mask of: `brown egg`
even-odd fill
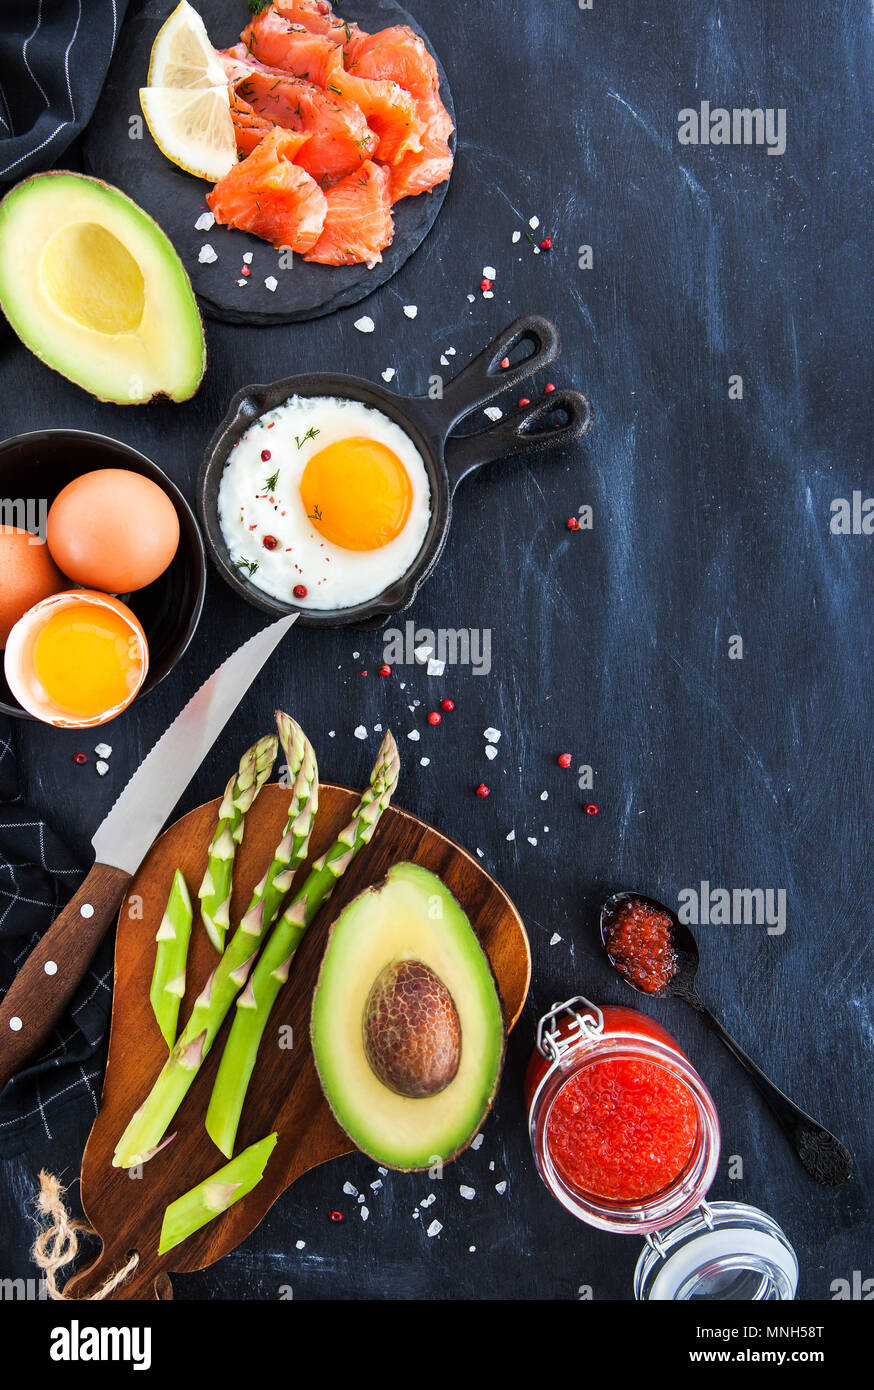
[[[11,628],[27,610],[40,601],[70,587],[69,582],[55,565],[46,544],[24,529],[4,526],[0,528],[0,649],[5,648]]]
[[[47,540],[52,557],[63,572],[82,586],[117,594],[139,590],[157,579],[171,563],[178,546],[180,533],[177,512],[169,497],[156,483],[137,473],[121,469],[101,469],[82,475],[66,486],[52,504],[47,521]]]

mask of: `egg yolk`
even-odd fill
[[[126,700],[136,686],[142,669],[143,656],[140,640],[120,615],[111,609],[96,605],[79,604],[59,611],[50,617],[36,639],[33,650],[34,671],[47,696],[67,713],[82,717],[92,717],[107,712]]]
[[[300,485],[300,495],[309,519],[320,534],[337,546],[356,551],[371,551],[386,546],[402,532],[410,514],[413,493],[410,478],[402,462],[389,447],[367,438],[358,437],[332,443],[320,450],[307,463]]]

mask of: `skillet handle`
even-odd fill
[[[450,438],[445,445],[444,458],[452,492],[467,474],[480,465],[542,449],[569,444],[582,438],[590,431],[594,416],[590,401],[581,391],[562,387],[478,433]],[[557,410],[565,413],[566,421],[558,426],[549,419]]]
[[[462,419],[504,391],[514,388],[554,361],[560,353],[561,345],[559,330],[553,322],[539,315],[526,315],[517,319],[500,334],[455,377],[444,386],[442,401],[434,404],[442,415],[443,430],[447,433]],[[499,364],[524,342],[531,342],[534,350],[525,360],[505,370]]]

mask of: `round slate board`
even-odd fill
[[[270,325],[315,318],[356,303],[391,278],[417,249],[435,222],[448,187],[448,180],[429,193],[401,200],[394,209],[395,237],[372,272],[364,266],[330,267],[306,263],[296,255],[290,268],[279,268],[279,253],[268,243],[246,233],[215,226],[207,232],[194,230],[210,185],[181,171],[162,155],[144,123],[131,121],[141,114],[138,91],[146,82],[150,50],[158,30],[177,0],[150,0],[143,10],[124,24],[101,99],[83,142],[86,165],[90,173],[121,188],[153,217],[171,238],[186,267],[203,310],[210,316],[227,322]],[[349,5],[337,4],[337,13],[370,33],[394,24],[407,24],[429,42],[412,17],[392,0],[352,0]],[[213,0],[209,7],[201,6],[210,38],[217,48],[235,45],[249,17],[244,0]],[[454,110],[446,76],[438,61],[441,97],[454,120]],[[245,287],[237,286],[244,253],[252,252],[251,275]],[[205,241],[214,247],[219,259],[211,264],[200,264],[198,254]],[[273,274],[279,283],[273,293],[265,286],[265,279]],[[131,137],[141,123],[142,139]]]

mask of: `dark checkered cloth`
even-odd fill
[[[0,1158],[22,1152],[56,1136],[61,1130],[96,1115],[105,1056],[104,1039],[110,1014],[112,977],[112,942],[105,941],[85,976],[65,1018],[42,1053],[31,1060],[19,1075],[10,1081],[0,1097]],[[82,880],[83,869],[47,822],[20,801],[14,734],[9,721],[0,716],[0,998],[20,965]]]

